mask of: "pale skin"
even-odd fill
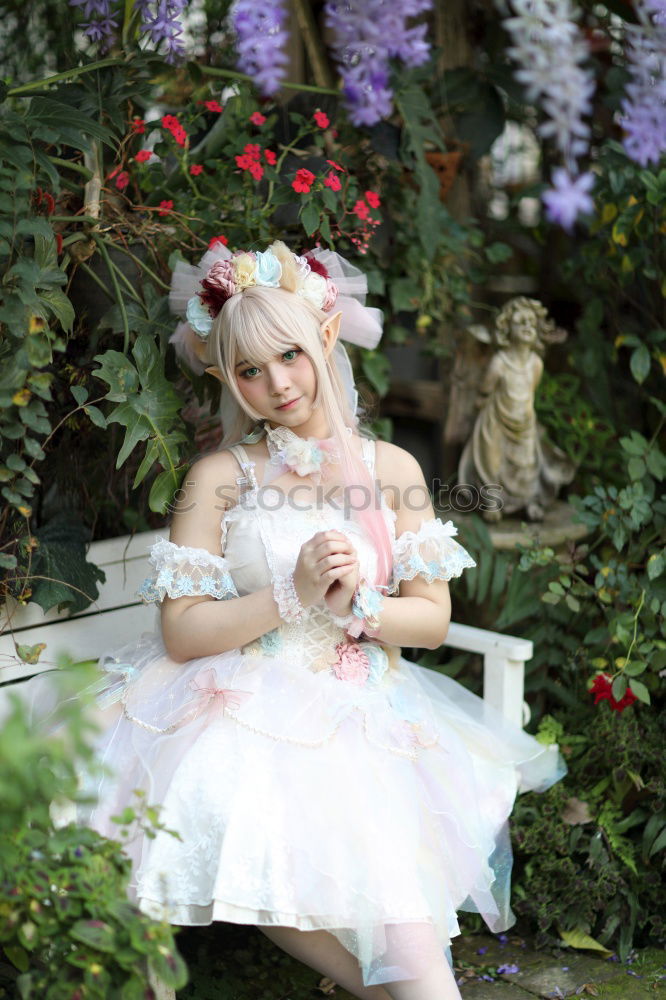
[[[364,986],[357,960],[327,931],[302,931],[289,927],[259,928],[278,946],[363,1000],[450,1000],[461,997],[451,971],[430,924],[391,927],[393,953],[398,961],[407,934],[411,942],[418,935],[418,953],[424,956],[418,978],[372,987]],[[162,607],[162,630],[167,653],[178,662],[242,647],[282,624],[271,586],[225,602],[208,597],[165,598]],[[327,438],[330,432],[320,408],[312,406],[316,391],[315,371],[306,353],[296,349],[278,354],[261,366],[242,358],[235,370],[238,388],[245,401],[273,425],[287,426],[301,437]],[[220,496],[238,499],[238,465],[230,452],[220,452],[201,459],[191,467],[184,494],[172,521],[170,540],[178,545],[202,548],[220,556],[220,526],[222,514]],[[294,572],[294,584],[301,603],[306,608],[324,601],[336,615],[348,615],[359,576],[357,553],[345,535],[335,530],[319,531],[301,546]],[[392,645],[437,648],[445,640],[450,618],[450,600],[447,582],[428,584],[418,579],[401,582],[399,596],[384,599],[377,639]],[[377,478],[392,487],[385,495],[397,514],[396,534],[416,530],[434,515],[421,469],[410,454],[390,443],[377,442]],[[322,349],[326,358],[333,349],[339,330],[339,313],[322,326]],[[264,440],[246,448],[259,467],[269,456]],[[352,445],[360,456],[360,438],[352,437]],[[212,376],[222,378],[218,369],[207,369]],[[412,502],[401,502],[406,493]],[[295,400],[286,410],[278,408]]]

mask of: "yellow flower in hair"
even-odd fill
[[[256,280],[255,276],[256,270],[256,263],[253,255],[247,253],[243,253],[233,258],[234,278],[237,290],[240,291],[245,288],[256,284]]]

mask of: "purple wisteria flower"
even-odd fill
[[[579,214],[591,213],[594,208],[593,200],[588,193],[594,184],[594,175],[590,172],[584,173],[577,177],[572,177],[565,168],[556,168],[552,175],[552,188],[544,192],[543,198],[546,208],[546,213],[549,220],[560,225],[567,230],[571,229]]]
[[[352,122],[357,125],[371,125],[390,114],[393,108],[393,93],[390,87],[390,59],[395,58],[410,66],[420,65],[429,59],[430,48],[426,38],[427,24],[407,26],[408,19],[421,15],[432,7],[432,0],[395,0],[390,4],[377,0],[327,0],[325,7],[326,23],[332,34],[332,46],[342,77],[344,93]]]
[[[512,8],[517,13],[503,21],[513,43],[507,52],[518,64],[516,78],[525,85],[527,98],[540,106],[547,116],[539,128],[541,136],[552,140],[563,157],[565,168],[553,171],[553,186],[543,194],[549,219],[571,229],[579,212],[592,210],[593,204],[587,193],[593,180],[590,174],[578,174],[577,160],[588,152],[591,126],[584,120],[591,112],[595,83],[592,71],[584,65],[589,55],[588,47],[577,24],[578,10],[570,0],[513,0]]]
[[[173,63],[184,56],[184,46],[180,37],[182,33],[182,26],[178,19],[187,5],[187,0],[157,0],[153,11],[150,4],[142,0],[140,9],[143,19],[141,30],[144,35],[148,34],[153,45],[157,47],[160,43],[164,43],[165,60],[169,63]]]
[[[108,49],[117,30],[117,23],[110,10],[110,0],[69,0],[70,5],[74,7],[81,7],[83,15],[91,20],[81,24],[84,33],[91,41],[99,43],[101,51]]]
[[[627,155],[642,166],[658,162],[666,149],[666,0],[644,0],[635,7],[641,23],[626,28],[629,37],[626,50],[627,66],[630,76],[621,107],[620,123],[625,132],[623,143]]]
[[[278,89],[285,76],[288,59],[284,49],[288,36],[285,28],[287,13],[283,0],[273,0],[269,3],[260,4],[253,0],[236,0],[231,10],[231,19],[236,36],[237,61],[238,69],[252,77],[260,90],[267,95],[273,95]]]

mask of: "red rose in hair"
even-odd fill
[[[303,254],[306,258],[309,265],[310,265],[311,271],[320,275],[326,279],[329,277],[329,273],[322,263],[313,255],[311,251],[308,251]]]

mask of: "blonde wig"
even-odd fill
[[[285,289],[253,285],[227,299],[213,325],[208,344],[208,356],[218,367],[224,379],[226,394],[222,447],[238,442],[264,418],[252,409],[239,391],[235,370],[236,364],[243,359],[260,366],[276,355],[298,346],[313,364],[316,380],[315,406],[320,406],[338,448],[344,484],[351,491],[359,487],[368,502],[354,508],[354,517],[374,543],[378,556],[378,584],[385,584],[389,580],[391,543],[384,517],[379,508],[380,498],[364,462],[352,452],[347,427],[356,428],[356,415],[350,412],[347,396],[333,353],[326,358],[323,351],[322,326],[330,317],[303,297]]]

